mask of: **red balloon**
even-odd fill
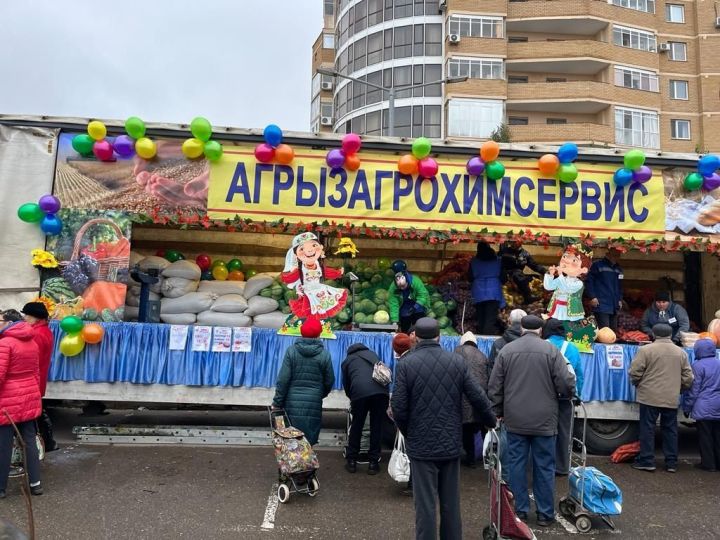
[[[206,254],[201,254],[196,257],[196,263],[202,271],[206,271],[210,269],[212,262],[211,258]]]
[[[156,252],[156,256],[164,258],[166,253],[166,250],[164,249],[158,249]]]

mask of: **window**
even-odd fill
[[[335,35],[327,33],[329,34],[323,34],[323,48],[326,49],[334,49],[334,36]]]
[[[442,24],[429,24],[425,26],[425,56],[442,56]]]
[[[666,18],[666,22],[677,23],[685,23],[684,10],[684,6],[677,4],[666,4],[665,8]]]
[[[360,0],[356,5],[354,9],[355,21],[355,25],[354,32],[357,33],[362,31],[366,28],[367,24],[367,5],[366,0]]]
[[[567,78],[557,77],[547,77],[546,80],[547,83],[563,83],[567,82]]]
[[[366,101],[368,105],[376,103],[382,101],[382,90],[368,86],[367,90],[367,94]],[[382,85],[382,71],[375,71],[367,74],[367,82],[378,86]]]
[[[448,70],[447,72],[449,77],[466,77],[482,79],[503,79],[503,61],[498,59],[473,59],[453,58],[448,61]]]
[[[383,36],[381,31],[376,33],[369,35],[367,39],[367,66],[373,65],[382,61]]]
[[[383,56],[384,60],[392,60],[392,53],[393,33],[393,29],[388,29],[384,31],[384,54]]]
[[[383,0],[368,0],[368,13],[367,26],[369,27],[383,22]]]
[[[628,88],[655,92],[659,92],[659,82],[657,74],[653,72],[635,69],[622,66],[615,66],[615,85]]]
[[[502,123],[504,117],[503,102],[496,100],[464,99],[450,99],[448,107],[448,132],[449,136],[467,137],[486,138]]]
[[[423,131],[426,137],[433,138],[437,138],[441,137],[441,105],[426,105],[424,108],[424,127]]]
[[[393,86],[397,88],[405,86],[410,86],[412,83],[412,66],[402,66],[393,68]],[[396,99],[411,97],[411,89],[406,90],[400,90],[396,91]]]
[[[352,101],[352,108],[357,109],[362,107],[366,105],[365,99],[366,85],[361,83],[357,83],[353,82],[351,87],[353,88],[352,93],[353,100]]]
[[[690,121],[688,120],[671,119],[671,138],[673,139],[690,140]]]
[[[508,124],[511,125],[528,125],[528,117],[524,117],[510,116],[508,119]]]
[[[322,101],[320,105],[320,113],[321,117],[332,117],[333,115],[333,103],[331,102],[326,101]]]
[[[317,97],[311,101],[311,109],[310,111],[311,121],[315,119],[319,114],[320,110],[320,101],[319,97]]]
[[[312,79],[311,84],[311,96],[314,97],[320,92],[321,86],[321,76],[319,73],[315,73],[315,74]]]
[[[482,17],[460,16],[452,15],[449,19],[449,34],[457,34],[468,37],[501,38],[504,36],[503,29],[503,19],[499,17]]]
[[[413,85],[419,85],[423,84],[424,80],[424,65],[413,65]],[[422,97],[425,87],[419,86],[413,89],[413,97]]]
[[[529,81],[528,76],[509,76],[508,79],[508,83],[513,84],[521,84],[528,83]]]
[[[680,80],[670,80],[670,95],[671,99],[684,100],[689,100],[689,92],[688,81]]]
[[[324,15],[327,16],[333,16],[334,14],[334,8],[335,0],[324,0]]]
[[[411,106],[406,106],[404,107],[397,107],[395,110],[394,122],[395,126],[395,136],[403,136],[407,137],[411,136]]]
[[[367,56],[366,52],[366,38],[362,38],[353,44],[354,56],[353,70],[356,71],[365,67],[366,67]]]
[[[509,43],[527,43],[528,41],[528,37],[522,36],[511,36],[507,39]]]
[[[366,115],[366,133],[369,135],[380,135],[380,131],[381,111],[374,111]]]
[[[411,17],[413,14],[413,0],[394,0],[394,17],[395,19],[407,17]],[[386,16],[386,20],[388,19]]]
[[[647,148],[659,148],[659,130],[658,113],[643,110],[615,107],[615,135],[616,143],[621,145],[642,147]]]
[[[618,26],[613,26],[613,43],[618,46],[626,47],[645,51],[656,52],[656,38],[654,34],[647,32],[630,28]]]
[[[413,114],[412,137],[418,137],[423,135],[423,106],[413,106]]]
[[[546,120],[546,124],[549,125],[562,125],[567,124],[567,119],[563,118],[547,118]]]
[[[442,66],[439,64],[433,64],[429,65],[425,65],[425,81],[428,82],[438,81],[442,79]],[[427,97],[440,97],[442,94],[441,84],[436,84],[425,87],[424,95]]]
[[[613,0],[612,2],[614,5],[627,8],[650,13],[655,13],[655,0]]]
[[[393,19],[393,0],[384,0],[384,19],[385,21],[389,21]]]
[[[405,26],[403,27],[396,27],[394,30],[394,38],[393,53],[395,59],[410,57],[412,56],[413,34],[413,26]]]
[[[440,14],[440,9],[438,0],[425,0],[425,15],[436,15]]]
[[[669,60],[674,61],[687,61],[687,47],[686,43],[682,42],[669,42],[670,48],[669,55]]]
[[[424,25],[414,25],[414,50],[413,54],[416,56],[423,56],[424,52],[424,41],[425,43],[424,34]]]
[[[423,15],[424,13],[424,4],[425,0],[414,0],[414,15],[419,16]]]

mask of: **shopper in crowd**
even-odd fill
[[[680,339],[679,332],[688,332],[690,327],[687,311],[680,305],[670,300],[670,293],[666,291],[658,291],[655,296],[655,300],[651,306],[645,310],[641,323],[641,330],[653,339],[656,337],[653,332],[653,327],[660,322],[669,325],[672,330],[672,341],[679,343]]]
[[[40,302],[31,302],[24,305],[22,311],[25,322],[31,326],[34,336],[34,340],[38,347],[39,355],[40,388],[41,398],[45,396],[47,382],[51,360],[54,348],[54,338],[48,324],[49,314],[45,305]],[[38,419],[38,427],[44,442],[45,451],[50,452],[58,449],[58,445],[54,439],[52,424],[49,416],[43,406],[42,413]]]
[[[480,241],[477,245],[476,255],[471,259],[468,272],[468,278],[471,284],[471,291],[474,304],[477,324],[476,332],[483,335],[494,335],[498,333],[498,314],[500,309],[505,307],[505,299],[502,291],[501,274],[501,260],[491,246],[486,241]]]
[[[535,275],[525,273],[525,268],[528,267],[542,276],[547,272],[546,268],[536,262],[528,251],[524,250],[520,242],[509,241],[504,243],[500,250],[500,254],[502,262],[502,281],[512,281],[523,296],[526,305],[539,300],[539,297],[533,295],[530,288],[530,284]]]
[[[412,335],[400,333],[395,334],[392,341],[392,347],[396,361],[403,361],[408,354],[416,344],[416,341],[414,333],[414,326],[411,327]],[[412,470],[411,472],[406,486],[403,490],[402,493],[407,496],[412,496]],[[387,413],[389,418],[393,419],[391,407],[388,407]]]
[[[640,452],[633,465],[635,469],[652,472],[656,470],[655,461],[655,427],[659,416],[661,428],[666,471],[673,473],[677,472],[678,448],[677,416],[680,393],[690,388],[693,382],[693,373],[690,367],[687,354],[670,340],[673,330],[669,324],[659,323],[653,326],[654,343],[640,347],[631,364],[629,372],[631,383],[637,387],[637,399],[639,403],[640,422],[639,426]]]
[[[537,511],[537,524],[544,527],[552,525],[555,521],[554,501],[556,440],[558,421],[558,398],[569,398],[574,394],[575,378],[567,368],[565,360],[557,347],[541,339],[543,320],[535,316],[525,316],[521,321],[523,336],[502,348],[498,356],[489,381],[489,396],[493,404],[497,417],[502,419],[507,431],[507,461],[510,487],[515,497],[516,513],[520,519],[527,520],[530,507],[527,476],[527,461],[531,455],[533,468],[533,490]]]
[[[691,416],[696,421],[701,461],[695,467],[704,470],[714,472],[720,470],[720,360],[718,360],[715,343],[709,339],[701,339],[694,344],[694,354],[695,360],[692,366],[694,378],[691,389],[685,394],[683,408],[686,415]]]
[[[566,339],[566,332],[562,321],[551,318],[545,322],[542,337],[558,348],[575,375],[575,390],[577,397],[581,397],[584,378],[584,371],[579,351],[577,347]],[[564,476],[569,473],[569,449],[572,435],[570,429],[574,411],[573,399],[560,399],[558,403],[558,420],[556,444],[555,475]]]
[[[421,279],[408,271],[406,262],[398,260],[393,262],[392,269],[395,273],[394,279],[388,290],[388,303],[391,322],[399,323],[399,327],[402,332],[408,332],[409,328],[419,319],[425,316],[429,302],[429,294]]]
[[[22,315],[14,310],[3,311],[0,317],[0,498],[4,498],[6,494],[7,482],[11,464],[14,432],[12,422],[16,425],[26,446],[26,460],[25,465],[28,473],[31,493],[39,496],[44,492],[41,484],[39,456],[36,441],[36,420],[41,412],[39,360],[38,348],[33,338],[32,328],[22,320]]]
[[[487,394],[489,373],[487,357],[478,349],[476,336],[471,332],[466,332],[460,339],[459,346],[453,351],[463,357],[469,374],[473,377],[483,390]],[[465,453],[465,458],[462,463],[467,467],[476,468],[476,456],[475,437],[482,427],[482,419],[474,410],[469,400],[464,395],[463,400],[463,436],[462,440]]]
[[[471,377],[462,358],[441,348],[439,342],[439,325],[435,319],[423,318],[417,321],[415,328],[418,343],[405,359],[397,363],[395,387],[391,400],[392,409],[395,422],[405,437],[407,451],[411,464],[415,505],[416,539],[435,540],[438,533],[436,521],[437,500],[440,506],[440,537],[447,540],[461,540],[462,534],[459,494],[459,462],[462,444],[462,395],[466,395],[479,414],[483,425],[494,428],[496,421],[486,395],[475,379]]]
[[[332,389],[335,379],[331,358],[319,337],[322,332],[322,323],[314,318],[308,318],[301,326],[301,338],[295,341],[287,350],[280,371],[277,376],[276,391],[272,404],[274,408],[285,410],[292,425],[302,431],[310,444],[315,445],[318,441],[321,426],[322,410],[322,401]]]
[[[618,314],[622,307],[622,289],[623,271],[619,264],[621,256],[621,250],[610,247],[603,258],[593,263],[585,281],[585,293],[589,298],[599,328],[610,327],[615,333],[618,329]]]
[[[505,345],[514,341],[522,335],[521,319],[528,314],[522,309],[514,309],[509,313],[508,326],[502,336],[494,341],[490,353],[489,358],[489,373],[492,369],[493,365],[498,353]]]
[[[374,475],[378,473],[380,469],[379,462],[381,450],[382,425],[389,402],[389,388],[378,383],[372,378],[374,366],[380,360],[376,353],[372,351],[362,344],[357,343],[348,347],[347,356],[341,366],[344,391],[350,401],[352,416],[352,420],[346,450],[346,470],[354,474],[357,470],[357,460],[360,449],[360,442],[367,415],[370,414],[370,437],[368,455],[368,474]]]

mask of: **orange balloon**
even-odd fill
[[[361,164],[360,159],[356,154],[345,155],[345,161],[344,166],[347,170],[354,171],[358,170]]]
[[[228,275],[227,280],[234,281],[244,281],[245,277],[243,272],[238,270],[233,270],[235,271],[231,271]]]
[[[542,174],[548,177],[554,177],[560,165],[559,159],[556,155],[552,154],[548,154],[541,156],[538,160],[538,168]]]
[[[279,164],[289,165],[294,159],[294,151],[290,145],[284,144],[279,144],[275,149],[275,159]]]
[[[85,342],[89,344],[97,344],[103,339],[104,335],[104,328],[100,324],[94,323],[89,323],[84,325],[82,330],[81,335]]]
[[[500,152],[500,148],[498,143],[494,141],[490,140],[483,143],[480,150],[480,155],[483,161],[487,163],[494,161],[498,158]]]
[[[418,161],[412,154],[407,154],[400,157],[398,161],[398,169],[400,173],[407,175],[414,175],[418,173]]]

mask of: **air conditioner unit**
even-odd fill
[[[333,89],[333,82],[330,81],[326,81],[321,83],[321,89],[329,91]]]
[[[659,52],[667,52],[671,50],[671,47],[669,43],[660,43],[658,48]]]
[[[458,44],[461,40],[461,36],[458,34],[449,34],[448,37],[448,41],[453,44]]]
[[[331,117],[323,116],[325,117],[321,117],[320,124],[324,126],[332,126],[333,124],[333,118]]]
[[[442,11],[446,10],[447,8],[447,0],[439,0],[439,10]]]
[[[716,17],[715,24],[715,28],[720,28],[720,17]]]

